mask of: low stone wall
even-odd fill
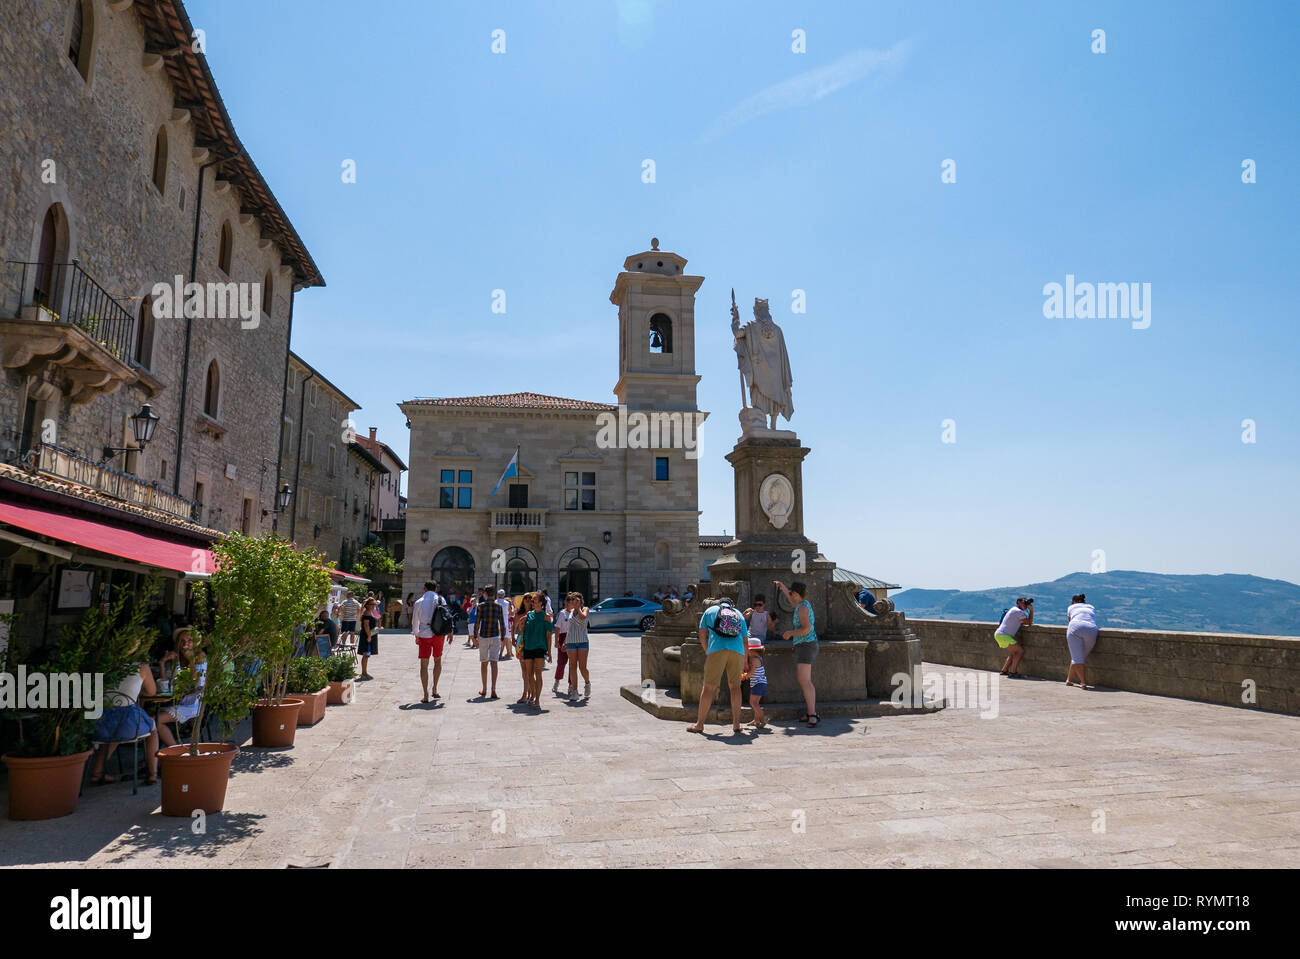
[[[1198,700],[1218,704],[1300,715],[1300,638],[1244,635],[1103,629],[1086,665],[1088,683],[1124,690]],[[926,620],[908,620],[908,626],[920,637],[923,657],[928,662],[998,671],[1007,655],[992,639],[997,623]],[[1025,651],[1020,670],[1024,675],[1064,681],[1069,662],[1064,626],[1035,625],[1021,629]],[[1254,683],[1254,702],[1244,701],[1247,679]]]

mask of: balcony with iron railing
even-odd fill
[[[75,260],[69,263],[5,262],[0,300],[0,362],[6,368],[39,376],[50,364],[60,368],[67,378],[69,396],[74,404],[86,403],[99,395],[115,392],[125,384],[142,383],[152,394],[158,383],[132,364],[136,332],[135,316],[96,281]]]
[[[43,443],[28,452],[24,458],[24,465],[33,472],[74,483],[135,506],[165,514],[170,517],[192,522],[200,522],[201,505],[197,503],[159,487],[156,482],[146,482],[138,477],[56,445]]]

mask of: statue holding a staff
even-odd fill
[[[778,413],[790,421],[793,415],[792,376],[783,332],[770,316],[768,300],[756,298],[753,309],[754,320],[741,325],[733,288],[732,293],[731,324],[741,377],[742,401],[742,422],[748,409],[757,410],[770,419],[770,430],[776,430]],[[756,416],[760,428],[763,419]]]

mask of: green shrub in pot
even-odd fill
[[[341,683],[354,679],[357,675],[356,656],[350,653],[337,653],[323,661],[326,668],[328,681]]]
[[[317,657],[300,657],[291,661],[289,668],[288,683],[288,691],[292,693],[313,694],[327,687],[329,681],[326,661]]]

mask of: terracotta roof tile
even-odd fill
[[[460,397],[420,398],[409,401],[411,405],[466,408],[547,409],[581,411],[617,411],[616,405],[586,401],[526,392],[506,394]]]

